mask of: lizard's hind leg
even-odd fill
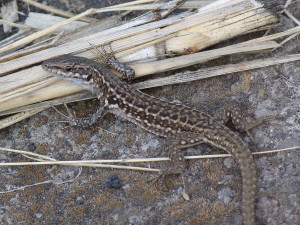
[[[236,102],[231,102],[230,104],[226,104],[226,106],[218,110],[213,116],[214,118],[220,122],[225,125],[228,121],[231,121],[235,128],[240,132],[247,133],[251,138],[251,136],[248,131],[258,126],[267,121],[273,120],[278,118],[282,118],[282,116],[274,115],[265,116],[257,120],[254,119],[252,115],[250,115],[251,119],[251,121],[250,122],[246,121],[246,116],[242,109],[243,107],[239,104]]]
[[[181,132],[181,133],[173,135],[168,137],[168,141],[166,141],[166,149],[165,149],[170,159],[170,163],[171,165],[169,167],[162,170],[161,174],[167,175],[165,174],[179,174],[183,172],[185,168],[186,163],[184,157],[184,149],[186,148],[195,146],[203,143],[203,139],[201,138],[200,134],[191,132]]]

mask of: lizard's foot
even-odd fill
[[[67,116],[54,107],[53,108],[54,110],[64,117],[68,119],[64,121],[56,121],[58,122],[62,122],[67,123],[71,126],[75,126],[88,127],[89,125],[89,124],[85,118],[77,118],[76,114],[69,109],[65,103],[64,106],[65,107],[68,114]]]
[[[92,114],[87,117],[83,118],[77,118],[75,112],[71,112],[69,108],[64,104],[65,107],[67,112],[68,112],[68,116],[63,114],[54,107],[55,110],[60,114],[68,119],[67,121],[59,121],[69,123],[70,126],[78,126],[86,128],[88,128],[97,121],[97,119],[105,114],[108,110],[108,109],[104,107],[100,107],[96,112]]]
[[[246,132],[247,132],[252,129],[266,122],[271,120],[283,118],[285,116],[277,115],[268,115],[270,116],[266,116],[259,119],[250,123],[249,123],[245,126]]]
[[[227,106],[223,108],[217,111],[217,112],[214,116],[215,119],[219,120],[222,124],[226,124],[230,120],[234,126],[238,131],[246,133],[251,137],[250,133],[249,135],[249,130],[250,130],[258,126],[267,121],[273,120],[276,119],[284,117],[282,116],[272,115],[263,117],[263,118],[256,120],[254,119],[250,122],[245,121],[246,117],[243,112],[242,107],[241,105],[235,102],[230,102],[232,103],[225,105]]]
[[[182,166],[177,165],[176,168],[170,167],[171,168],[162,169],[157,176],[152,179],[151,179],[147,182],[149,183],[148,188],[149,188],[159,181],[160,180],[166,178],[167,176],[176,175],[182,174],[185,168],[185,164],[183,162]]]
[[[166,146],[164,150],[167,152],[170,159],[170,165],[164,168],[160,171],[158,176],[151,180],[151,186],[155,183],[160,179],[170,175],[183,174],[184,171],[186,166],[186,162],[184,158],[184,153],[183,149],[185,148],[194,146],[203,143],[203,139],[198,133],[188,132],[183,132],[169,136],[167,141],[165,145]]]

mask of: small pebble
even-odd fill
[[[181,192],[181,194],[184,199],[184,200],[189,201],[190,200],[190,196],[185,192]]]
[[[106,186],[110,188],[119,189],[122,187],[121,182],[121,181],[118,175],[113,175],[109,177],[108,177],[106,181]]]

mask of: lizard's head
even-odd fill
[[[94,92],[97,90],[97,83],[92,81],[96,78],[94,69],[97,63],[93,61],[86,58],[76,56],[68,55],[63,55],[44,61],[41,66],[46,71],[52,74],[53,76],[67,80],[78,85],[87,90]]]

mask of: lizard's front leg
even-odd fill
[[[70,118],[69,123],[72,127],[73,126],[90,127],[93,124],[100,118],[104,116],[106,113],[110,111],[109,109],[109,105],[106,100],[107,98],[107,92],[103,87],[100,92],[100,93],[97,94],[98,100],[99,98],[100,105],[95,113],[93,113],[86,117],[82,118],[77,118],[75,114],[76,113],[72,113],[68,110]]]

